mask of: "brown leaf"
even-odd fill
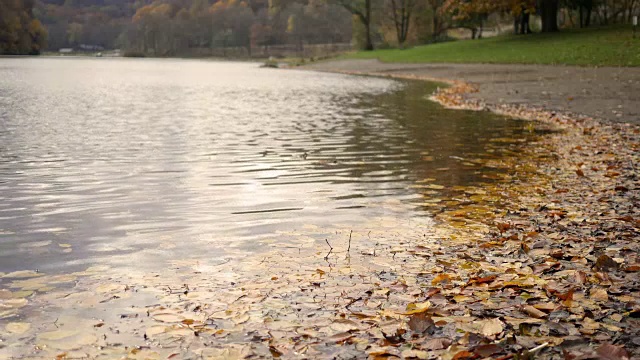
[[[411,330],[416,333],[421,334],[434,327],[435,325],[432,319],[423,312],[422,313],[418,313],[411,315],[409,320],[408,325]]]
[[[613,260],[612,258],[605,254],[599,256],[595,264],[595,268],[598,270],[603,271],[607,271],[613,269],[617,269],[618,267],[618,263]]]
[[[596,351],[600,358],[604,360],[626,360],[630,359],[629,353],[625,350],[623,346],[617,346],[609,344],[604,344],[599,347]]]
[[[481,333],[486,336],[490,336],[498,334],[502,332],[504,328],[502,323],[498,318],[494,318],[494,319],[487,320],[483,322],[481,330]]]
[[[606,290],[602,288],[592,288],[589,295],[591,299],[598,301],[606,302],[609,299],[608,294]]]
[[[489,283],[496,279],[497,276],[495,275],[490,275],[492,276],[482,277],[477,277],[473,278],[468,281],[467,286],[469,285],[476,284],[480,284]]]
[[[473,351],[474,353],[483,358],[485,358],[493,355],[502,351],[503,349],[499,346],[495,344],[486,344],[488,345],[483,345],[476,347]]]
[[[508,223],[497,223],[496,226],[501,233],[503,233],[510,229],[511,227],[512,226]]]
[[[434,285],[434,286],[440,283],[446,282],[450,282],[451,280],[451,276],[447,274],[438,274],[432,281],[432,285]]]
[[[464,350],[466,351],[461,351],[457,353],[453,356],[452,360],[469,359],[471,359],[475,358],[475,354],[471,352]]]
[[[449,347],[452,343],[452,341],[446,338],[433,338],[424,343],[422,347],[427,350],[428,350],[432,351],[445,349]]]
[[[577,175],[581,177],[585,177],[585,176],[584,172],[580,169],[578,169],[575,171]]]
[[[355,336],[354,334],[347,332],[341,332],[343,333],[338,333],[333,335],[327,339],[330,342],[337,343],[341,343]]]
[[[406,350],[402,351],[401,355],[403,359],[413,358],[422,359],[428,359],[429,355],[427,351],[415,350]]]
[[[534,307],[534,306],[527,305],[522,307],[522,311],[528,315],[537,319],[542,318],[547,316],[548,315],[544,312]]]

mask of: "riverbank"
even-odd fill
[[[591,68],[564,66],[526,65],[454,64],[408,64],[384,63],[377,60],[337,60],[310,64],[299,68],[309,70],[408,78],[420,78],[435,81],[446,82],[452,80],[466,83],[476,88],[471,92],[467,92],[463,95],[464,99],[480,104],[489,102],[494,106],[516,106],[523,105],[563,113],[576,113],[611,121],[640,124],[640,68],[610,67]]]

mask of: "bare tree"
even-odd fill
[[[358,18],[365,28],[365,50],[369,51],[374,49],[371,33],[372,13],[372,0],[336,0],[337,4],[343,7]]]
[[[417,2],[416,0],[389,0],[389,4],[391,8],[391,17],[393,21],[395,26],[398,44],[402,46],[407,39],[412,14]]]

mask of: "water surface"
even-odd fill
[[[433,206],[425,207],[430,199],[445,195],[449,187],[489,182],[496,168],[474,167],[473,159],[499,159],[502,153],[515,151],[528,135],[525,123],[481,113],[446,110],[424,99],[436,86],[426,83],[276,69],[259,69],[258,64],[180,60],[116,59],[0,58],[0,273],[27,269],[58,273],[97,264],[143,269],[163,268],[163,259],[198,258],[214,263],[239,252],[258,252],[279,234],[312,225],[326,227],[343,223],[356,229],[372,219],[384,217],[429,222]],[[436,186],[424,188],[425,181]]]

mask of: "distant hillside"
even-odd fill
[[[134,0],[38,0],[35,12],[38,18],[42,20],[49,33],[48,49],[54,51],[63,48],[83,49],[96,51],[119,48],[127,54],[138,56],[212,56],[253,56],[258,49],[262,50],[260,57],[266,54],[264,49],[270,46],[290,46],[285,51],[302,54],[304,46],[316,44],[348,44],[352,37],[352,15],[342,7],[323,0]]]
[[[35,13],[47,29],[49,34],[48,45],[48,50],[56,50],[60,48],[75,47],[86,45],[108,48],[117,48],[117,39],[123,31],[138,7],[146,5],[146,1],[116,0],[38,0],[35,7]]]

